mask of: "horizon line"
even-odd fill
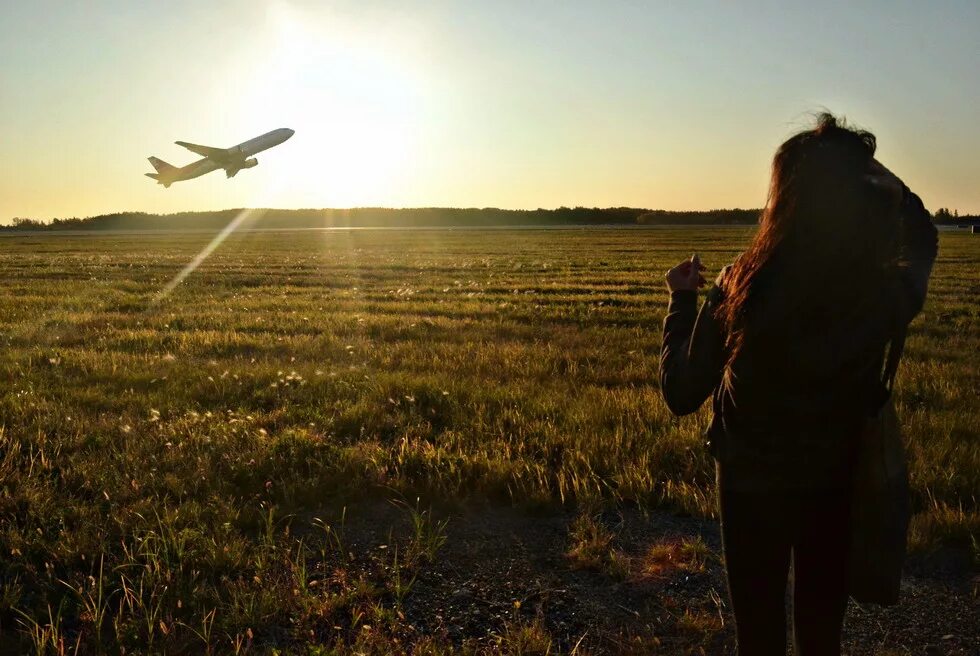
[[[298,211],[321,212],[346,212],[360,210],[409,211],[428,210],[446,210],[524,212],[550,212],[581,209],[590,210],[627,210],[649,212],[688,213],[703,213],[725,211],[760,211],[764,208],[738,207],[720,207],[705,209],[685,209],[673,210],[626,205],[590,206],[585,205],[527,208],[515,208],[492,206],[444,206],[428,205],[399,207],[375,205],[344,207],[251,207],[241,206],[207,210],[181,210],[169,212],[158,212],[142,210],[117,210],[84,216],[65,216],[45,218],[38,218],[27,216],[12,216],[0,225],[9,225],[13,220],[20,219],[49,223],[60,220],[86,220],[96,218],[129,214],[165,217],[186,214],[215,214],[225,212],[238,212],[244,210],[256,210],[293,212]]]
[[[646,213],[691,214],[702,214],[716,212],[762,212],[765,207],[718,207],[707,209],[665,209],[624,205],[612,206],[583,206],[585,205],[527,208],[513,208],[493,206],[422,206],[400,207],[363,205],[347,207],[248,207],[242,206],[208,210],[181,210],[170,212],[157,212],[142,210],[118,210],[83,216],[72,216],[52,217],[44,219],[26,216],[15,216],[5,220],[0,220],[0,226],[11,226],[15,220],[26,220],[49,225],[57,221],[79,220],[83,221],[104,217],[126,215],[138,215],[164,217],[192,214],[218,214],[228,212],[234,212],[262,210],[268,212],[342,212],[378,210],[387,211],[413,211],[430,210],[528,212],[555,212],[563,210],[587,210],[596,211],[621,210],[640,211]],[[945,211],[955,218],[970,219],[980,217],[980,212],[975,213],[967,211],[960,213],[957,208],[939,207],[929,214],[934,217]]]

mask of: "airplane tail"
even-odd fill
[[[151,164],[157,172],[158,174],[162,173],[166,173],[175,170],[176,168],[168,163],[155,157],[151,156],[148,159]]]
[[[170,187],[174,180],[174,175],[179,169],[158,158],[150,156],[148,159],[156,171],[156,173],[146,173],[145,175],[155,180],[166,188]]]

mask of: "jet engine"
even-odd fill
[[[226,177],[231,178],[235,176],[241,169],[255,167],[258,163],[257,158],[249,158],[236,165],[225,167]]]

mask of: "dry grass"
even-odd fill
[[[704,571],[708,561],[712,556],[712,551],[699,536],[694,538],[679,538],[667,540],[651,545],[641,562],[636,565],[637,573],[642,576],[658,578],[666,577],[676,572],[699,573]]]
[[[628,556],[614,547],[615,533],[605,526],[597,515],[584,511],[573,521],[569,531],[569,548],[566,555],[572,568],[600,571],[616,579],[624,579],[630,574],[630,560]]]
[[[411,594],[414,573],[438,556],[440,528],[417,505],[404,509],[413,534],[395,537],[387,560],[368,561],[344,547],[344,500],[379,494],[428,499],[488,499],[534,504],[629,501],[710,516],[714,511],[711,461],[700,445],[708,410],[678,421],[667,412],[657,388],[657,352],[666,299],[661,280],[666,267],[695,250],[713,270],[730,261],[750,233],[742,228],[705,230],[332,232],[234,235],[166,299],[156,294],[209,240],[204,236],[3,237],[0,264],[5,284],[0,303],[0,522],[0,648],[39,652],[115,650],[255,653],[317,643],[321,652],[399,653],[464,649],[436,636],[420,638],[399,617],[400,600]],[[917,517],[913,535],[917,549],[967,541],[977,534],[980,479],[980,313],[980,239],[944,233],[929,303],[912,330],[899,382],[898,405],[906,424]],[[582,530],[583,558],[612,562],[601,535]],[[528,645],[547,644],[530,634]]]

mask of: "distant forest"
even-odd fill
[[[277,209],[255,210],[253,228],[283,229],[338,227],[453,227],[635,225],[676,224],[712,224],[747,225],[757,222],[759,210],[718,210],[703,212],[673,212],[635,208],[608,208],[562,207],[557,209],[511,210],[492,208],[407,208],[297,209],[293,210]],[[16,217],[6,229],[35,230],[177,230],[200,229],[219,230],[240,213],[240,208],[219,211],[154,214],[135,212],[110,214],[84,218],[67,218],[44,222]]]
[[[256,209],[249,227],[269,229],[302,229],[332,227],[402,227],[407,228],[442,227],[553,226],[626,225],[751,225],[757,223],[761,209],[725,209],[702,211],[673,211],[636,208],[608,208],[562,207],[557,209],[511,210],[492,208],[404,208],[300,209]],[[84,218],[60,218],[47,222],[25,218],[14,218],[11,225],[0,226],[0,230],[41,230],[48,231],[71,230],[95,231],[106,230],[220,230],[244,210],[238,208],[218,211],[153,214],[139,212],[117,213]],[[941,208],[934,217],[938,224],[979,224],[980,216],[963,215]]]

